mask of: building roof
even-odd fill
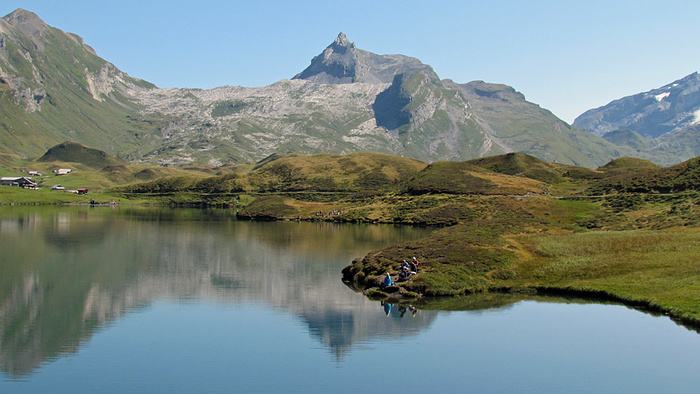
[[[37,183],[30,178],[28,177],[0,177],[0,182],[13,182],[35,184]]]

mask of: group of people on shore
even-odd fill
[[[418,270],[419,263],[415,255],[409,263],[405,259],[401,262],[398,276],[398,280],[405,280],[411,276],[417,274]],[[382,287],[390,286],[395,283],[392,278],[390,273],[388,271],[382,283]]]
[[[330,217],[332,217],[341,215],[343,212],[344,211],[333,209],[331,211],[327,212],[324,214],[323,210],[320,210],[314,214],[318,217],[332,218]]]

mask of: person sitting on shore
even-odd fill
[[[408,267],[404,266],[403,266],[400,273],[399,274],[399,278],[402,279],[406,279],[412,275],[415,275],[416,273],[411,271]]]
[[[382,283],[382,287],[385,287],[393,285],[393,281],[388,271]]]
[[[403,265],[399,274],[399,279],[406,279],[409,275],[409,273],[408,268],[407,268],[404,266]]]

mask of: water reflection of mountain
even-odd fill
[[[400,337],[416,333],[434,320],[436,312],[427,311],[402,319],[385,315],[379,305],[345,287],[340,280],[340,269],[351,259],[383,246],[419,236],[422,230],[385,226],[295,222],[271,223],[237,222],[225,213],[180,210],[108,209],[72,208],[68,209],[0,210],[0,246],[3,252],[0,268],[0,368],[15,378],[33,372],[42,362],[77,350],[96,330],[131,310],[162,300],[194,299],[225,303],[263,302],[295,315],[308,326],[310,334],[321,341],[339,360],[355,344],[377,336]]]

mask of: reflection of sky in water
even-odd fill
[[[266,392],[336,392],[379,391],[384,383],[403,392],[517,392],[528,393],[551,392],[693,392],[700,380],[697,374],[700,346],[697,335],[664,319],[655,318],[620,306],[583,305],[524,302],[494,312],[440,312],[433,323],[413,335],[395,337],[367,336],[339,361],[307,333],[309,328],[293,315],[261,303],[228,305],[203,302],[156,302],[147,309],[130,315],[95,336],[76,357],[62,358],[44,367],[27,387],[39,386],[43,381],[90,392],[106,382],[115,383],[119,391],[140,391],[195,392],[261,391]],[[374,313],[384,316],[381,306],[377,304]],[[92,379],[98,375],[101,383]]]
[[[380,247],[421,235],[400,227],[319,223],[258,223],[217,220],[199,221],[185,211],[166,211],[150,216],[148,210],[122,212],[89,210],[3,217],[0,222],[18,223],[22,236],[0,237],[0,245],[6,252],[0,270],[4,287],[0,287],[1,330],[0,362],[7,380],[11,377],[27,380],[23,382],[0,381],[0,392],[39,392],[49,387],[77,391],[174,391],[179,392],[278,391],[375,391],[386,382],[401,391],[546,392],[575,391],[604,392],[682,392],[700,383],[694,372],[700,364],[700,336],[667,320],[618,306],[503,301],[497,297],[464,297],[464,311],[450,312],[400,310],[398,305],[385,306],[354,292],[340,282],[340,269],[354,259]],[[33,251],[30,256],[11,255],[15,249]],[[16,248],[8,249],[2,242],[10,242]],[[491,305],[502,305],[497,309],[482,309]],[[24,231],[33,226],[40,231]]]

